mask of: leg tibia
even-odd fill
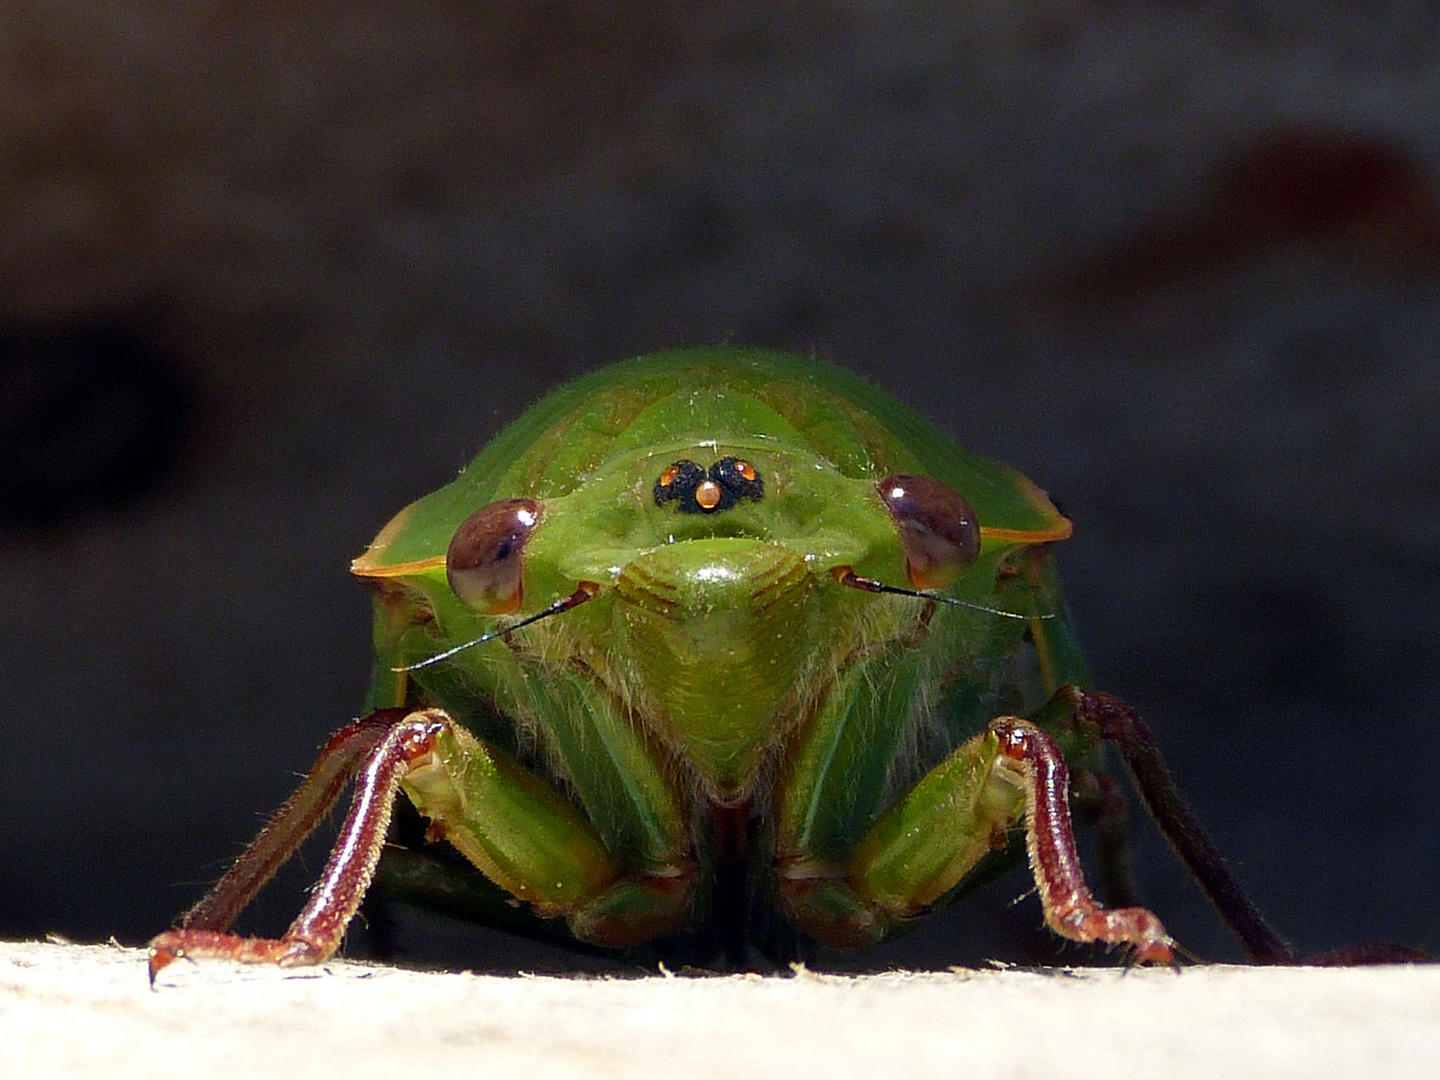
[[[394,725],[407,714],[407,710],[389,708],[359,719],[336,732],[326,743],[302,783],[211,891],[179,919],[181,928],[221,932],[228,930],[240,913],[327,814],[365,760]]]
[[[1107,909],[1096,902],[1086,886],[1074,840],[1068,801],[1068,777],[1064,762],[1052,738],[1028,721],[1003,717],[991,724],[991,733],[998,738],[1001,755],[1021,776],[1025,793],[1027,849],[1047,925],[1058,934],[1075,941],[1098,942],[1129,948],[1138,962],[1169,963],[1173,958],[1173,943],[1157,917],[1142,907]]]
[[[451,723],[443,714],[431,709],[395,719],[393,710],[350,725],[328,743],[310,777],[207,898],[190,911],[181,927],[158,936],[151,943],[150,974],[152,983],[157,973],[178,957],[215,957],[285,966],[321,963],[335,951],[371,880],[382,849],[400,780],[413,763],[432,754],[440,733]],[[239,910],[295,848],[352,775],[355,783],[355,797],[326,865],[304,909],[279,940],[248,939],[222,932]]]

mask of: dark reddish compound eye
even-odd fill
[[[876,487],[896,524],[906,556],[910,581],[918,589],[938,589],[954,584],[964,570],[976,560],[980,546],[980,530],[974,511],[965,499],[944,484],[927,477],[896,474],[881,480]]]
[[[665,468],[657,479],[653,491],[657,506],[677,500],[679,511],[686,513],[709,513],[730,509],[740,499],[760,500],[764,495],[763,481],[752,464],[740,458],[727,457],[711,465],[708,472],[695,462],[687,460],[678,461]]]
[[[470,515],[455,532],[446,555],[447,579],[452,590],[466,605],[484,614],[508,614],[518,609],[521,603],[522,581],[521,554],[541,515],[541,504],[529,499],[509,499],[490,503]]]

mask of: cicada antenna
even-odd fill
[[[857,576],[850,567],[836,567],[832,573],[840,584],[872,593],[896,595],[925,599],[954,606],[958,606],[1004,618],[1027,620],[1034,618],[1045,620],[1056,618],[1056,613],[1045,613],[1029,614],[1004,610],[973,602],[925,591],[907,589],[888,585],[874,580]]]
[[[590,582],[581,582],[579,588],[573,593],[557,600],[546,608],[505,627],[481,635],[417,662],[390,668],[394,673],[404,673],[428,667],[441,662],[469,649],[496,639],[562,612],[567,611],[592,598],[599,593],[599,586]]]

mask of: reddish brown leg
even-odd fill
[[[1159,827],[1236,936],[1252,963],[1291,964],[1295,959],[1294,951],[1260,914],[1174,784],[1151,733],[1132,708],[1107,694],[1087,691],[1080,695],[1079,712],[1084,719],[1097,724],[1101,737],[1117,745],[1141,795]]]
[[[1132,708],[1109,695],[1097,692],[1080,692],[1079,717],[1096,725],[1102,738],[1117,745],[1140,792],[1162,832],[1191,871],[1254,963],[1341,966],[1387,963],[1434,962],[1435,958],[1420,950],[1394,943],[1375,942],[1300,956],[1263,918],[1176,788],[1151,733]]]
[[[408,710],[389,708],[359,719],[336,732],[326,743],[302,783],[213,888],[178,920],[179,929],[227,931],[239,914],[317,826],[355,774],[362,760]]]
[[[991,724],[990,729],[999,739],[1001,752],[1025,779],[1027,849],[1047,925],[1059,935],[1072,940],[1125,946],[1140,963],[1171,963],[1174,958],[1174,943],[1157,917],[1142,907],[1108,909],[1096,902],[1085,883],[1070,821],[1068,773],[1061,753],[1051,737],[1028,721],[1002,717]]]
[[[213,890],[182,918],[180,928],[163,933],[152,941],[149,966],[151,983],[159,971],[179,957],[215,957],[288,966],[319,963],[334,953],[370,882],[383,847],[399,783],[413,763],[429,754],[448,720],[439,711],[391,709],[377,712],[342,729],[328,742],[306,780]],[[325,867],[304,909],[279,940],[240,937],[225,932],[238,914],[320,820],[352,777],[356,780],[354,800]]]

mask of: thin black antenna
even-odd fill
[[[482,635],[415,663],[391,668],[392,672],[401,673],[422,669],[448,659],[461,652],[493,640],[549,617],[571,609],[592,598],[600,592],[597,584],[582,581],[575,593],[557,600],[548,607],[511,625]]]
[[[890,586],[874,580],[860,577],[847,567],[835,569],[835,578],[843,585],[869,592],[914,597],[966,608],[1006,618],[1026,620],[1032,618],[1051,619],[1056,617],[1054,613],[1033,615],[1003,610],[955,598],[924,591],[913,590]]]

